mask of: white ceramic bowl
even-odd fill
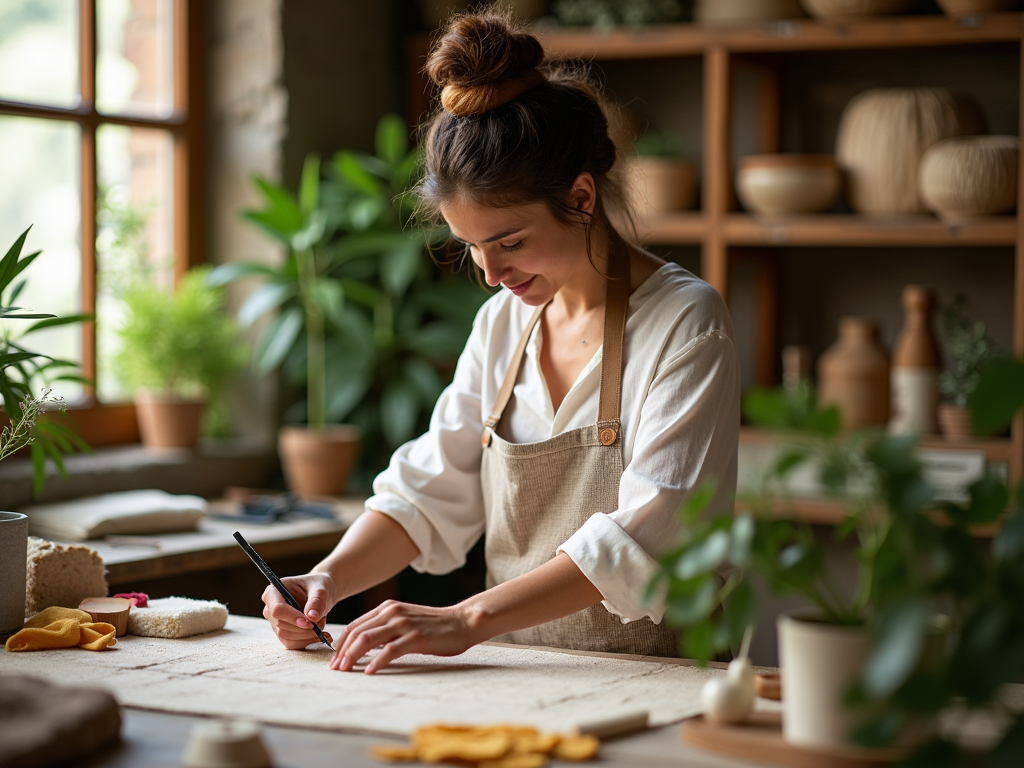
[[[746,156],[740,159],[737,180],[737,193],[744,206],[755,214],[772,215],[787,215],[820,212],[829,208],[839,194],[841,183],[841,175],[833,157],[827,155],[775,154]]]

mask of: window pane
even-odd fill
[[[0,185],[0,247],[4,254],[23,230],[33,225],[22,254],[42,250],[42,254],[21,275],[27,279],[26,286],[18,297],[17,305],[37,312],[61,315],[78,314],[81,310],[80,188],[80,131],[74,123],[0,116],[0,166],[4,183]],[[32,334],[24,342],[28,349],[64,359],[81,361],[82,327],[74,325],[43,330]],[[56,381],[52,386],[55,395],[64,397],[70,402],[81,398],[81,385]],[[32,321],[10,319],[0,322],[0,331],[15,339]]]
[[[98,0],[97,7],[98,56],[97,61],[97,108],[104,113],[131,114],[166,118],[173,110],[173,29],[172,0]]]
[[[78,3],[67,0],[0,0],[0,99],[36,103],[50,106],[73,107],[79,103],[79,32]]]
[[[99,398],[106,402],[127,399],[128,394],[111,370],[110,361],[120,348],[117,331],[124,318],[124,306],[119,297],[129,282],[140,279],[151,281],[172,290],[174,271],[173,246],[173,141],[169,132],[151,129],[130,129],[122,126],[104,125],[97,131],[97,151],[99,186],[97,214],[97,387]]]

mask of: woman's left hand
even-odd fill
[[[349,672],[362,657],[375,648],[383,649],[369,663],[364,671],[368,674],[373,674],[403,655],[414,653],[448,656],[458,655],[485,639],[473,631],[466,611],[459,605],[441,608],[416,605],[389,600],[349,624],[342,634],[337,652],[329,664],[332,669]]]

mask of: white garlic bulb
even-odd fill
[[[754,678],[751,664],[748,658],[742,658],[731,661],[725,675],[714,677],[706,682],[701,691],[701,701],[705,717],[710,722],[723,724],[738,723],[746,720],[753,708],[754,696]]]

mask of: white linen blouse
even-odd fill
[[[596,513],[551,555],[564,551],[603,595],[602,604],[625,623],[648,615],[657,624],[664,614],[663,600],[644,601],[645,587],[658,568],[655,557],[674,541],[678,530],[677,511],[685,497],[707,478],[717,483],[711,511],[728,510],[735,492],[741,385],[731,323],[724,301],[714,289],[675,263],[664,264],[630,295],[625,333],[621,412],[624,470],[620,480],[618,509],[608,514]],[[412,566],[416,571],[441,574],[458,568],[485,528],[480,472],[482,422],[490,414],[516,346],[534,310],[504,288],[482,305],[452,381],[439,398],[432,415],[428,432],[396,450],[387,469],[375,479],[366,508],[387,514],[402,526],[420,551]],[[540,365],[542,334],[540,322],[531,334],[513,396],[503,416],[501,434],[514,443],[538,442],[597,422],[602,352],[600,344],[555,413]]]

